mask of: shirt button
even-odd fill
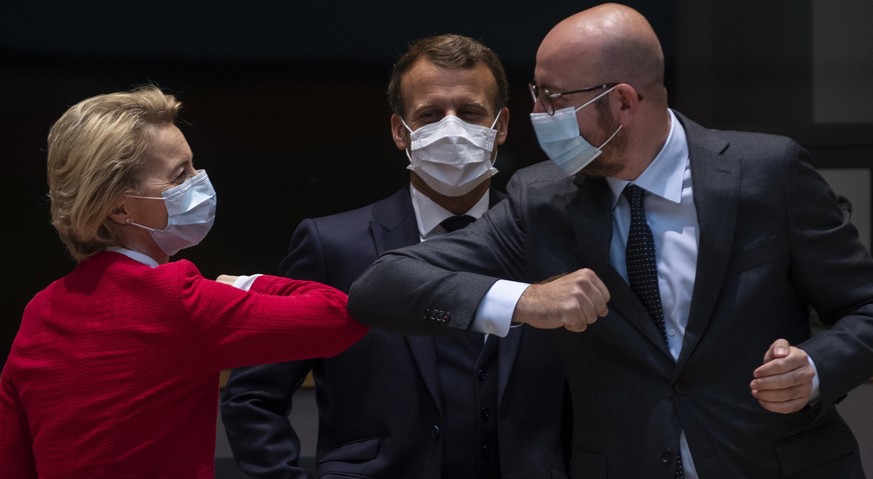
[[[676,331],[672,328],[668,328],[667,331],[668,336],[672,337],[676,335]]]

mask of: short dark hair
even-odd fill
[[[508,102],[508,83],[502,63],[494,52],[476,40],[465,36],[454,34],[446,34],[417,40],[411,43],[407,52],[401,56],[394,66],[388,88],[388,101],[393,112],[402,118],[404,114],[404,107],[401,92],[401,79],[414,65],[417,61],[423,58],[442,68],[453,69],[470,69],[482,63],[487,66],[496,80],[497,90],[494,100],[495,112],[503,108]]]

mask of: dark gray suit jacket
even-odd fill
[[[333,358],[239,368],[231,374],[221,405],[222,416],[238,466],[250,477],[289,478],[312,478],[312,474],[298,466],[300,441],[288,421],[293,395],[310,370],[314,373],[319,411],[317,474],[319,478],[348,477],[440,479],[443,441],[440,427],[443,421],[435,342],[432,336],[404,336],[373,330],[351,348]],[[562,423],[566,385],[562,367],[546,333],[537,330],[517,328],[507,337],[500,340],[498,348],[498,425],[500,462],[504,479],[566,478],[565,456],[570,438],[561,436],[570,428]],[[292,236],[290,252],[279,269],[284,276],[320,281],[347,292],[353,280],[382,252],[420,242],[408,187],[390,197],[360,209],[326,217],[303,221]],[[492,206],[505,196],[492,191]],[[470,464],[471,475],[477,468],[476,464]],[[395,309],[391,301],[384,306]]]
[[[612,221],[609,189],[604,179],[584,176],[565,178],[547,162],[518,172],[509,183],[509,198],[470,227],[450,238],[431,241],[384,255],[352,285],[349,308],[356,317],[369,325],[418,334],[450,328],[467,329],[481,299],[497,278],[534,282],[586,267],[596,272],[611,292],[610,313],[580,334],[558,329],[552,332],[564,362],[572,392],[575,422],[570,474],[577,479],[620,478],[670,478],[681,430],[685,431],[700,478],[863,478],[857,445],[851,432],[832,406],[873,372],[873,262],[827,184],[805,161],[808,154],[790,139],[760,134],[708,130],[680,116],[687,133],[700,237],[697,271],[686,335],[679,360],[674,362],[643,306],[609,262]],[[821,383],[821,405],[784,416],[764,410],[751,395],[749,384],[771,342],[781,337],[806,350],[815,361]],[[398,311],[424,311],[438,305],[452,313],[447,323],[392,313],[384,304],[399,305]],[[832,329],[810,338],[809,307]]]

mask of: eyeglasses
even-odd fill
[[[550,115],[554,115],[555,111],[555,107],[554,100],[562,96],[571,94],[588,92],[612,88],[619,83],[606,83],[586,88],[561,92],[552,92],[545,88],[541,88],[535,82],[530,82],[528,86],[534,103],[539,100],[545,111]]]

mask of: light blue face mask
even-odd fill
[[[164,200],[168,213],[168,225],[163,229],[156,229],[130,221],[129,224],[148,230],[159,248],[170,256],[174,255],[180,250],[200,243],[210,230],[214,222],[217,199],[214,189],[205,171],[201,169],[196,175],[188,179],[181,184],[163,192],[161,197],[150,197],[130,195],[130,197],[160,200]]]
[[[592,145],[581,136],[576,113],[612,91],[616,87],[612,87],[577,108],[569,107],[556,110],[552,116],[545,112],[530,114],[531,121],[539,143],[546,155],[569,176],[574,175],[602,154],[602,149],[621,129],[621,124],[612,135],[597,148]]]

